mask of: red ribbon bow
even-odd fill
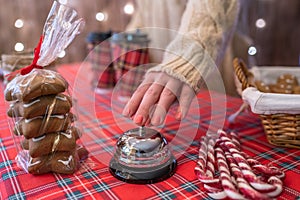
[[[34,50],[34,57],[32,63],[30,65],[23,68],[19,70],[17,70],[5,76],[9,77],[7,78],[9,81],[13,79],[16,75],[20,73],[21,75],[25,75],[29,73],[35,68],[41,69],[44,67],[37,65],[38,58],[39,59],[41,47],[43,40],[43,34],[40,38],[39,42],[37,46]]]

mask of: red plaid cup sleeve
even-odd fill
[[[98,88],[112,88],[115,84],[115,72],[113,67],[110,43],[108,40],[106,40],[95,46],[94,47],[89,53],[87,59],[90,64],[91,62],[92,69],[94,73],[93,76],[92,82],[92,86]]]

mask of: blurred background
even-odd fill
[[[234,55],[246,58],[246,61],[252,65],[269,65],[300,66],[300,0],[242,0],[245,6],[242,8],[237,30],[240,37],[234,38],[233,43]],[[0,54],[8,54],[25,51],[29,49],[33,49],[37,44],[43,28],[44,23],[53,2],[52,0],[9,0],[0,0]],[[65,55],[60,56],[59,63],[70,63],[83,61],[87,55],[86,40],[87,35],[91,32],[103,32],[108,31],[119,32],[124,31],[127,25],[130,21],[138,8],[135,0],[60,0],[61,3],[70,5],[78,11],[80,17],[84,18],[86,24],[80,35],[76,37],[72,44],[66,50]]]
[[[256,48],[255,58],[258,65],[299,65],[300,43],[300,0],[246,0],[248,7],[242,10],[244,14],[244,19],[240,20],[239,26],[242,26],[241,30],[252,39],[253,44]],[[47,15],[52,4],[52,0],[9,0],[0,0],[0,53],[10,53],[16,50],[22,50],[22,43],[25,49],[34,48],[37,43],[43,27]],[[85,56],[85,38],[89,32],[96,31],[123,31],[134,13],[136,4],[134,0],[61,0],[62,3],[67,3],[74,7],[78,12],[80,16],[84,18],[86,22],[85,28],[68,49],[63,61],[70,62],[81,61]],[[18,48],[17,43],[20,43]]]
[[[11,53],[35,48],[39,40],[46,19],[53,2],[52,0],[25,0],[14,0],[10,1],[0,0],[0,53]],[[59,62],[73,62],[82,61],[86,56],[86,37],[89,32],[99,32],[108,30],[112,30],[118,32],[123,30],[128,23],[134,11],[134,1],[114,0],[60,0],[59,2],[69,5],[76,9],[80,17],[84,18],[86,24],[83,30],[75,39],[66,51],[66,55]]]

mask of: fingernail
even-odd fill
[[[143,120],[143,116],[139,115],[134,118],[134,122],[137,124],[142,124]]]
[[[128,108],[125,108],[122,113],[124,116],[129,117],[130,116],[130,112]]]
[[[154,119],[151,120],[151,124],[155,126],[157,126],[161,124],[162,122],[162,120],[160,116],[156,116],[152,118]]]

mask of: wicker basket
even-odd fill
[[[268,141],[272,144],[279,146],[294,148],[300,148],[300,112],[291,114],[283,112],[282,113],[262,114],[259,115],[261,119]],[[247,87],[255,87],[253,81],[253,77],[255,77],[252,72],[248,71],[248,69],[246,65],[241,59],[235,58],[233,62],[233,66],[238,79],[241,83],[243,92]],[[283,95],[282,98],[291,97],[291,96],[284,94],[275,94],[278,95]],[[300,95],[294,95],[293,98],[298,97],[300,102]],[[294,110],[299,110],[298,106]],[[267,95],[270,93],[263,93]],[[299,68],[294,68],[297,69]],[[269,94],[272,95],[274,94]]]
[[[29,49],[22,52],[11,54],[2,54],[1,57],[1,65],[0,67],[3,73],[4,78],[4,82],[5,84],[9,82],[6,76],[8,74],[15,71],[23,68],[31,64],[34,57],[33,52],[33,51]],[[47,66],[45,66],[45,67],[50,70],[56,71],[56,61],[54,61]]]
[[[33,59],[33,53],[31,50],[27,50],[23,52],[19,52],[11,54],[2,54],[1,57],[1,69],[3,73],[4,77],[4,83],[6,84],[8,81],[6,75],[14,71],[18,70],[31,64],[31,63]]]
[[[28,65],[30,65],[33,59],[33,54],[2,54],[1,57],[2,62],[2,66],[3,70],[7,71],[8,72],[12,72],[16,70],[20,69]]]

